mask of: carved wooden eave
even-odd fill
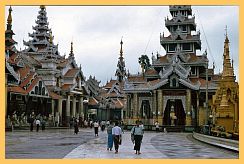
[[[20,74],[16,73],[13,67],[6,61],[5,64],[7,69],[10,73],[16,80],[19,84],[20,81]]]

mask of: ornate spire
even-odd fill
[[[73,40],[71,43],[71,49],[70,54],[73,54]]]
[[[11,5],[9,9],[9,14],[7,19],[7,23],[10,25],[12,25],[12,15],[11,14],[12,10]]]
[[[43,10],[47,9],[46,8],[45,5],[40,5],[40,9]]]
[[[7,20],[7,30],[5,32],[5,47],[8,52],[9,50],[9,56],[10,56],[15,52],[17,51],[15,46],[14,46],[17,42],[16,43],[13,39],[14,32],[12,30],[12,16],[11,14],[12,10],[11,5],[9,9],[9,14]]]
[[[121,39],[120,45],[121,45],[120,51],[120,55],[119,60],[117,65],[117,69],[115,75],[116,77],[117,75],[117,80],[120,82],[122,82],[124,78],[126,75],[125,64],[123,56],[123,51],[122,47],[123,43],[122,38]]]
[[[231,61],[229,53],[229,41],[227,31],[227,25],[225,29],[226,33],[225,36],[224,49],[223,60],[224,58],[223,63],[223,68],[222,79],[225,80],[234,80],[234,74],[233,65],[231,65]]]
[[[121,58],[123,55],[123,51],[122,47],[123,43],[122,39],[123,37],[121,39],[120,45],[121,43],[120,56]]]

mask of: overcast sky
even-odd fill
[[[70,44],[73,39],[74,45],[74,51],[77,64],[82,66],[82,70],[87,79],[91,75],[102,81],[102,84],[114,77],[118,60],[120,48],[120,40],[123,35],[123,48],[126,67],[133,74],[141,71],[138,62],[138,57],[143,54],[147,54],[151,60],[152,51],[155,55],[157,51],[162,55],[165,55],[165,52],[159,41],[160,32],[169,35],[169,31],[165,28],[164,21],[165,17],[170,16],[169,10],[169,6],[48,6],[46,7],[49,26],[52,30],[54,37],[54,43],[59,45],[59,51],[61,55],[68,55],[70,51]],[[197,28],[201,33],[202,49],[196,53],[201,56],[205,49],[208,49],[209,64],[212,69],[212,62],[215,61],[215,73],[222,71],[224,39],[225,39],[225,26],[227,26],[230,43],[230,55],[234,62],[234,70],[239,82],[239,6],[192,6],[193,13],[196,17]],[[35,26],[39,9],[39,6],[12,6],[13,30],[15,34],[14,39],[18,42],[17,49],[24,49],[23,40],[28,41],[29,39],[28,34],[33,32],[32,26]],[[5,12],[6,21],[9,7],[7,6]],[[209,47],[206,45],[207,40]]]

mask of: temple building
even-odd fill
[[[123,92],[124,86],[124,80],[126,76],[126,72],[124,59],[123,54],[123,42],[121,39],[120,46],[120,56],[118,61],[117,68],[115,74],[116,77],[117,75],[117,79],[112,79],[105,84],[106,85],[102,87],[101,94],[100,109],[103,114],[101,117],[102,120],[123,120],[125,112],[126,106],[126,97],[124,91]]]
[[[58,45],[54,45],[52,32],[48,25],[46,7],[44,6],[40,6],[35,26],[33,27],[34,33],[29,34],[30,40],[28,41],[24,41],[24,45],[28,47],[22,51],[18,52],[12,47],[15,43],[12,37],[13,33],[11,29],[11,23],[10,19],[11,15],[11,11],[10,11],[6,33],[6,73],[10,72],[12,74],[8,74],[8,94],[10,94],[7,104],[7,111],[11,115],[15,110],[20,111],[28,117],[29,114],[42,115],[48,118],[59,125],[65,126],[68,125],[70,118],[73,117],[84,119],[84,110],[83,98],[88,95],[89,97],[89,91],[86,85],[84,76],[80,66],[78,68],[73,50],[73,44],[71,41],[71,48],[69,56],[66,58],[60,55],[58,49]],[[22,100],[21,104],[16,105],[17,99]],[[10,81],[15,82],[17,86],[11,86]],[[25,97],[21,99],[19,95],[25,95]],[[16,98],[11,98],[16,94]]]
[[[223,126],[227,132],[230,132],[239,133],[239,86],[237,82],[235,82],[235,77],[233,67],[233,59],[231,65],[229,50],[229,40],[226,32],[226,36],[224,44],[223,63],[223,70],[217,91],[213,97],[212,111],[211,115],[213,125],[218,126]]]
[[[161,57],[158,53],[156,57],[152,55],[152,66],[145,71],[145,73],[140,74],[130,75],[125,79],[124,90],[127,97],[127,106],[125,120],[130,124],[134,122],[138,119],[144,122],[145,125],[153,125],[157,120],[162,126],[169,127],[176,126],[191,129],[200,125],[207,124],[209,120],[211,101],[212,97],[215,93],[219,79],[219,75],[214,74],[214,69],[208,68],[208,60],[206,51],[201,55],[197,55],[196,51],[201,49],[200,32],[196,32],[195,18],[192,14],[191,6],[169,6],[169,10],[172,17],[171,19],[165,17],[165,25],[170,33],[170,35],[166,36],[164,34],[160,35],[160,43],[167,53]]]
[[[85,109],[85,118],[86,120],[90,119],[94,120],[99,119],[100,121],[101,111],[99,107],[99,103],[101,99],[100,95],[101,91],[101,87],[99,86],[101,81],[98,81],[95,77],[90,76],[88,80],[86,82],[90,94],[88,100],[88,107],[86,111]]]

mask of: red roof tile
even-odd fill
[[[160,55],[159,60],[161,63],[165,63],[168,62],[167,55],[163,55],[165,56],[161,56]]]
[[[147,80],[141,75],[138,76],[137,74],[136,76],[132,75],[133,76],[129,76],[128,79],[129,82],[144,82]]]
[[[62,86],[62,90],[69,90],[72,85],[73,84],[65,84]]]
[[[88,103],[88,105],[95,106],[99,104],[97,100],[93,97],[90,97]]]
[[[28,87],[26,91],[28,92],[26,93],[29,93],[37,83],[40,79],[39,77],[36,77],[32,82],[29,87]]]
[[[24,87],[25,86],[30,82],[33,77],[35,73],[34,72],[30,72],[30,73],[26,79],[20,84],[20,87]]]
[[[117,80],[111,80],[103,87],[106,88],[111,88],[116,81]]]
[[[26,79],[27,74],[30,72],[30,68],[28,66],[24,66],[26,67],[21,68],[18,70],[20,74],[20,78],[22,81],[25,77]]]
[[[202,87],[206,86],[206,80],[201,78],[191,78],[190,81],[195,84],[199,81],[201,85],[199,86]],[[208,81],[208,85],[210,85],[212,82],[213,81]]]
[[[63,97],[55,93],[50,91],[49,94],[52,99],[59,99]]]
[[[17,93],[26,95],[27,93],[24,89],[19,86],[10,86],[7,88],[8,92]]]
[[[115,108],[118,109],[120,109],[124,107],[124,105],[118,98],[116,101],[115,99],[114,105],[115,103]]]
[[[144,73],[147,75],[158,75],[158,72],[154,69],[149,69]]]
[[[69,69],[64,76],[65,77],[75,77],[75,76],[80,70],[76,68],[74,69]]]

